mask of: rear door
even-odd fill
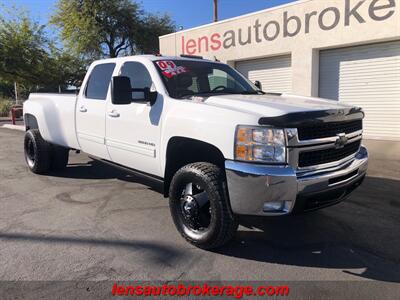
[[[159,157],[160,143],[161,117],[163,106],[163,97],[159,94],[156,102],[152,105],[145,99],[143,92],[132,92],[132,103],[128,105],[114,105],[112,101],[108,101],[106,121],[106,139],[107,147],[113,162],[153,175],[162,176],[161,171]],[[143,63],[136,61],[127,61],[122,66],[119,75],[129,77],[133,88],[137,89],[152,88],[153,84],[152,78],[147,68]]]
[[[115,63],[104,63],[95,65],[91,70],[90,75],[83,92],[79,98],[77,103],[76,122],[77,134],[79,143],[82,150],[87,153],[96,156],[100,158],[109,159],[109,155],[105,143],[105,126],[106,122],[105,118],[106,112],[107,99],[110,99],[110,81],[115,67]]]

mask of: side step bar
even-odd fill
[[[133,175],[142,179],[144,184],[153,188],[154,188],[157,192],[164,193],[164,179],[160,177],[150,174],[134,169],[115,163],[107,160],[98,158],[93,156],[88,156],[92,159],[107,165],[113,167],[117,168],[125,172]]]

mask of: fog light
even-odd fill
[[[266,212],[289,212],[289,211],[291,207],[291,201],[277,201],[273,202],[268,202],[264,203],[263,207],[263,211]]]

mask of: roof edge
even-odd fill
[[[194,27],[180,31],[175,32],[160,36],[159,35],[159,39],[165,38],[190,31],[199,29],[207,27],[221,24],[233,21],[239,19],[244,18],[263,13],[280,9],[291,6],[309,2],[313,1],[315,0],[294,0],[293,2],[280,5],[261,10],[234,17],[216,22],[209,23],[202,25]]]

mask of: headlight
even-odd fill
[[[238,126],[236,131],[235,144],[235,160],[256,162],[277,163],[286,163],[286,142],[284,130],[280,129],[260,127],[244,126]]]

